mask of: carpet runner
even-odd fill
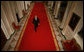
[[[18,51],[56,51],[56,48],[52,34],[52,33],[49,23],[45,8],[43,3],[39,2],[37,2],[35,3],[29,18],[28,22],[26,26],[26,28],[23,34],[20,44],[18,48]],[[37,29],[37,32],[34,31],[34,26],[32,22],[35,15],[37,15],[40,21],[40,24]]]

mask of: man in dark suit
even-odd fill
[[[38,17],[36,15],[33,19],[33,23],[35,28],[35,32],[37,32],[36,28],[37,28],[40,22]]]

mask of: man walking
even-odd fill
[[[34,29],[35,27],[35,32],[37,32],[37,30],[36,30],[38,26],[38,25],[40,22],[38,17],[36,15],[33,19]]]

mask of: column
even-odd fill
[[[16,16],[15,5],[14,1],[9,1],[10,6],[12,14],[13,14],[13,17],[15,24],[19,24],[18,23]]]
[[[58,2],[56,0],[55,4],[54,15],[56,14],[57,10],[57,6]]]
[[[5,26],[5,23],[4,25],[2,18],[1,20],[1,27],[7,39],[11,38],[10,37],[8,32]]]
[[[12,15],[11,9],[8,1],[3,1],[1,4],[2,5],[2,12],[4,13],[2,14],[3,16],[2,16],[5,22],[5,19],[7,19],[10,28],[9,28],[10,29],[10,34],[9,35],[11,35],[14,31],[13,27],[12,27],[12,23],[15,20],[13,19],[13,14]],[[6,16],[4,17],[4,16]],[[6,18],[4,19],[4,18]],[[7,23],[6,24],[7,24]]]
[[[60,7],[61,1],[56,1],[55,10],[54,9],[55,13],[54,11],[55,17],[55,18],[59,18],[57,17],[58,13]]]
[[[31,1],[25,1],[26,9],[27,11],[28,7],[27,4],[29,4],[30,6]]]
[[[2,6],[1,6],[1,28],[3,29],[5,36],[7,37],[7,39],[9,39],[12,33],[13,33],[10,25],[9,20],[8,20],[9,18],[7,16]],[[6,5],[7,6],[7,5]],[[8,19],[7,19],[8,18]]]
[[[25,9],[24,5],[24,1],[20,1],[21,5],[21,10],[24,10]]]

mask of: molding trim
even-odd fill
[[[49,17],[50,17],[47,10],[47,9],[46,5],[45,8],[47,16],[49,23],[51,30],[54,42],[55,43],[56,51],[60,51],[60,46],[59,48],[58,42],[55,36],[55,33],[53,28]]]

